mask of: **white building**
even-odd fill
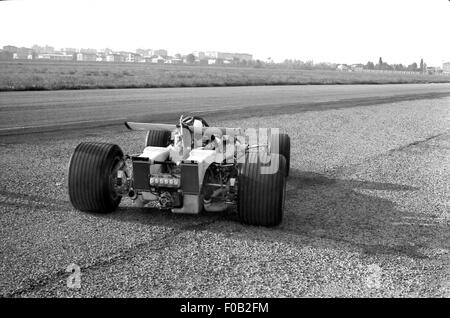
[[[134,53],[125,53],[125,61],[128,62],[134,63],[136,62],[140,62],[141,58],[142,58],[140,54]]]
[[[152,49],[136,49],[136,53],[139,54],[144,57],[150,57],[154,55],[155,55]]]
[[[450,74],[450,62],[446,62],[445,64],[444,62],[442,68],[443,72],[443,73],[448,74]]]
[[[19,53],[13,53],[13,59],[31,59],[29,60],[33,59],[33,54]]]
[[[336,69],[339,71],[350,71],[350,68],[347,66],[343,64],[339,64]]]
[[[113,51],[112,50],[108,48],[103,48],[105,49],[101,49],[100,48],[99,53],[106,55],[114,54],[113,53]]]
[[[206,55],[205,56],[205,52],[201,51],[195,51],[191,53],[196,57],[197,60],[201,60],[205,59]]]
[[[89,53],[77,53],[76,56],[76,60],[79,61],[84,61],[95,62],[97,59],[97,54]]]
[[[113,54],[106,55],[106,61],[109,62],[117,62],[115,63],[125,62],[125,56],[121,54],[117,53],[111,53]]]
[[[364,70],[364,65],[362,64],[352,64],[351,67],[352,70],[358,72],[360,72]]]
[[[162,56],[164,57],[168,55],[168,51],[164,49],[159,49],[157,50],[153,50],[152,55],[157,55]]]
[[[209,51],[204,53],[206,58],[217,59],[227,60],[236,61],[250,61],[254,58],[251,54],[241,53],[233,53],[221,52],[213,51]]]
[[[73,55],[79,52],[78,51],[78,50],[74,48],[64,48],[60,50],[62,51],[61,52],[67,55]]]
[[[86,49],[82,48],[78,51],[81,53],[92,54],[97,54],[97,50],[95,49],[90,48]]]
[[[157,64],[161,64],[166,63],[166,58],[160,55],[156,55],[158,56],[153,56],[151,59],[151,63]]]
[[[38,59],[54,60],[61,61],[71,61],[73,60],[73,56],[71,55],[60,54],[48,53],[38,54]]]

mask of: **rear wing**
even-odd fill
[[[130,130],[139,130],[148,131],[152,130],[171,131],[175,130],[177,127],[177,125],[171,124],[147,123],[135,122],[124,122],[125,126]],[[202,127],[202,133],[206,132],[221,132],[221,134],[228,134],[232,133],[237,134],[241,134],[246,130],[239,128],[213,127]],[[186,127],[192,132],[194,132],[194,128],[195,127],[191,126]]]
[[[148,131],[153,130],[166,131],[170,131],[170,132],[176,129],[176,125],[170,124],[147,123],[133,122],[124,122],[125,126],[130,130],[141,130]]]

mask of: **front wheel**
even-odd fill
[[[115,192],[113,184],[118,167],[123,159],[123,153],[119,146],[112,144],[93,142],[86,142],[78,144],[71,158],[69,166],[68,183],[69,197],[72,204],[75,208],[81,211],[90,212],[107,213],[115,210],[121,201],[121,196]]]
[[[171,133],[170,131],[158,130],[151,130],[147,132],[146,136],[145,145],[146,147],[150,146],[159,147],[167,147],[170,143]]]

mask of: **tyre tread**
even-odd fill
[[[68,183],[69,197],[70,201],[75,208],[82,211],[106,213],[115,210],[120,202],[121,197],[112,198],[109,180],[109,174],[115,159],[123,157],[123,152],[117,145],[105,143],[93,142],[85,142],[79,144],[76,148],[71,158],[69,165]]]
[[[239,178],[239,188],[238,192],[239,198],[238,211],[238,215],[241,221],[246,224],[266,226],[275,226],[282,222],[283,193],[285,186],[286,179],[285,175],[286,163],[284,156],[274,154],[270,154],[272,160],[279,160],[279,166],[277,171],[273,174],[261,174],[262,162],[258,158],[258,153],[249,153],[246,161],[241,168],[241,172]]]

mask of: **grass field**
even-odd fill
[[[383,73],[368,73],[310,70],[299,70],[276,68],[233,67],[229,66],[170,65],[136,64],[128,63],[68,62],[33,61],[0,61],[0,91],[27,90],[87,89],[100,88],[140,88],[175,87],[230,86],[273,85],[337,84],[376,84],[450,82],[450,76]]]

